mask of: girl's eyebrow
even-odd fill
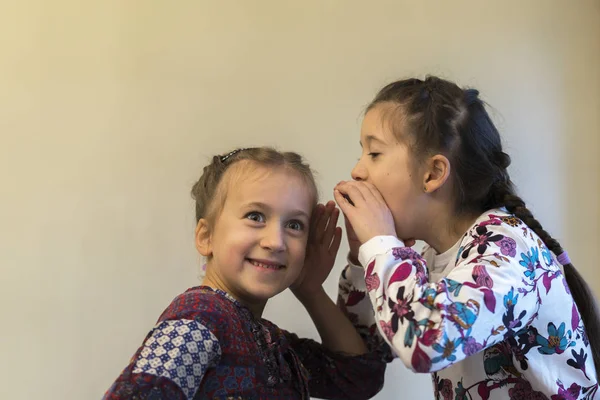
[[[367,135],[365,139],[367,145],[369,145],[373,142],[377,142],[381,144],[386,144],[384,141],[377,137],[373,135]],[[362,141],[359,141],[360,146],[363,147]]]

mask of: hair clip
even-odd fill
[[[240,149],[236,149],[225,155],[220,157],[220,161],[223,162],[224,162],[229,158],[237,153],[247,149],[248,148],[238,148]]]

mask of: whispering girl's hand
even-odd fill
[[[347,221],[351,225],[358,240],[361,244],[376,236],[387,235],[397,236],[392,214],[380,193],[375,186],[370,183],[362,181],[341,181],[334,189],[334,196]],[[403,238],[404,244],[409,247],[415,244],[414,238]]]
[[[385,235],[396,235],[393,217],[383,198],[374,185],[363,181],[345,181],[339,183],[334,189],[334,197],[338,205],[350,223],[359,241],[363,243],[376,236]],[[344,197],[345,194],[350,200]]]

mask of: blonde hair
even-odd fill
[[[315,205],[318,200],[318,191],[313,172],[310,167],[299,154],[292,152],[281,152],[271,147],[257,147],[253,148],[237,149],[225,155],[214,156],[211,163],[204,167],[202,175],[193,186],[191,193],[195,201],[196,217],[196,222],[206,218],[210,226],[214,226],[214,222],[222,210],[225,203],[228,189],[234,179],[233,172],[238,172],[237,176],[239,180],[241,173],[257,167],[265,167],[275,169],[283,168],[298,173],[302,177],[313,196]]]

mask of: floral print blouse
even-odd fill
[[[535,233],[522,221],[502,209],[494,209],[483,214],[452,249],[442,255],[436,255],[432,248],[426,246],[422,256],[392,236],[377,236],[361,246],[358,259],[365,268],[349,264],[343,272],[340,281],[340,302],[354,323],[361,327],[361,333],[370,340],[372,348],[379,347],[384,358],[399,357],[407,367],[417,372],[431,372],[436,398],[445,400],[488,399],[588,399],[600,399],[598,380],[588,341],[600,339],[587,337],[578,309],[573,300],[560,266],[554,256]],[[427,260],[434,265],[436,260],[445,259],[442,265],[428,267]]]

